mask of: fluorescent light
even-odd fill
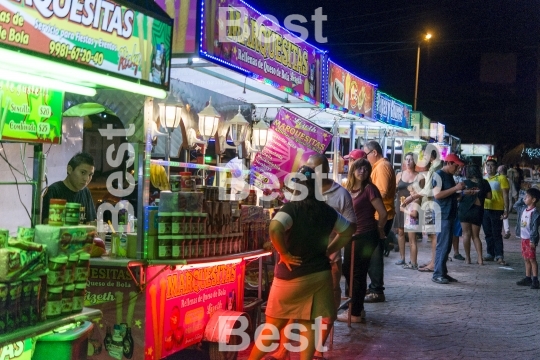
[[[92,88],[82,86],[42,77],[8,70],[0,69],[0,79],[30,85],[73,93],[92,97],[96,95],[96,90]]]
[[[39,75],[56,78],[88,86],[95,87],[101,86],[135,93],[161,99],[166,98],[167,94],[165,90],[159,89],[134,82],[98,73],[72,66],[63,64],[18,52],[0,48],[0,64],[8,65],[12,68],[36,69],[33,74],[41,70],[44,74],[36,73]]]

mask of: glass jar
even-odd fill
[[[75,269],[77,265],[79,259],[79,255],[77,254],[71,254],[68,259],[68,261],[65,270],[65,279],[64,283],[69,284],[73,283],[75,280]]]
[[[86,253],[80,253],[79,258],[77,264],[75,268],[75,274],[74,278],[75,282],[86,282],[88,278],[89,274],[90,264],[90,254]]]
[[[48,224],[52,226],[63,226],[65,218],[66,200],[62,199],[50,199],[49,210]]]
[[[65,271],[68,261],[68,256],[59,256],[54,258],[50,258],[48,262],[48,268],[49,270],[47,274],[47,284],[51,286],[62,286],[65,281]]]
[[[171,242],[172,246],[171,255],[172,259],[180,259],[181,255],[182,249],[183,236],[179,235],[173,235],[171,238]]]
[[[158,259],[165,260],[170,259],[172,255],[172,236],[170,235],[159,235],[158,238]]]
[[[47,298],[46,313],[47,319],[57,317],[62,314],[62,298],[63,286],[49,286],[47,290]]]
[[[75,312],[81,312],[83,308],[85,295],[86,293],[86,282],[82,283],[76,283],[75,286],[73,298],[73,302],[72,311]]]
[[[181,186],[182,176],[178,175],[170,175],[169,177],[169,181],[171,192],[177,192],[181,191]]]
[[[170,235],[171,233],[172,219],[172,213],[168,212],[159,212],[158,215],[158,235]]]
[[[172,212],[171,221],[171,233],[174,237],[174,235],[179,235],[181,234],[182,220],[182,213],[180,212]]]
[[[66,284],[63,288],[62,297],[61,304],[62,302],[61,311],[64,315],[65,314],[71,313],[73,309],[73,301],[75,286],[74,284]]]
[[[79,225],[80,219],[80,204],[78,203],[68,202],[70,203],[66,203],[65,210],[65,219],[64,224],[67,225]]]

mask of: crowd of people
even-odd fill
[[[299,176],[293,181],[308,188],[308,197],[285,204],[270,223],[270,238],[278,254],[274,280],[269,296],[266,317],[267,321],[256,342],[265,346],[254,346],[249,359],[287,359],[289,350],[286,326],[295,323],[302,325],[299,332],[308,339],[308,346],[300,352],[300,359],[324,359],[323,348],[317,347],[325,342],[334,320],[355,323],[365,323],[364,303],[385,301],[383,256],[388,250],[387,240],[393,228],[397,234],[398,260],[395,264],[405,269],[431,273],[431,280],[438,284],[447,284],[459,281],[449,275],[446,264],[453,246],[455,258],[471,264],[471,239],[477,254],[476,264],[482,265],[488,260],[505,266],[503,237],[509,238],[508,216],[512,203],[519,216],[515,234],[522,240],[522,253],[526,270],[525,277],[516,283],[539,289],[538,270],[535,251],[539,241],[540,212],[536,211],[536,204],[540,199],[540,189],[530,188],[523,199],[518,199],[516,188],[519,175],[517,168],[509,171],[503,166],[499,167],[495,158],[488,158],[483,169],[474,164],[466,164],[455,154],[447,154],[443,160],[436,148],[429,145],[419,154],[408,153],[404,155],[401,171],[396,174],[378,142],[370,141],[361,149],[352,150],[346,158],[349,162],[348,174],[342,185],[322,175],[322,182],[316,181],[317,176],[329,173],[328,159],[323,155],[314,155],[298,170]],[[416,242],[422,238],[426,233],[432,247],[431,261],[419,266]],[[266,355],[270,350],[272,326],[281,331],[280,346],[271,356]],[[346,281],[345,294],[349,296],[348,308],[340,305],[342,294],[340,283],[342,274]],[[322,318],[323,329],[322,336],[316,337],[317,318]],[[464,257],[459,253],[459,237],[463,237]],[[485,254],[480,236],[481,228],[485,235]],[[409,262],[406,256],[406,241],[410,248]]]

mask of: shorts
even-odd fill
[[[483,218],[484,208],[478,205],[473,205],[466,211],[458,211],[458,218],[460,222],[469,223],[470,223],[477,226],[482,226]]]
[[[524,259],[535,260],[536,260],[536,248],[532,249],[530,245],[530,240],[528,239],[521,239],[521,245],[522,255]]]
[[[462,235],[462,231],[461,222],[456,217],[454,224],[453,231],[453,235],[457,237],[461,237]]]

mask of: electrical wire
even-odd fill
[[[16,187],[19,199],[21,204],[25,210],[30,220],[31,226],[32,227],[34,227],[34,224],[32,218],[28,209],[22,200],[19,187],[19,183],[15,174],[14,170],[15,170],[24,176],[25,175],[15,168],[13,166],[9,161],[7,158],[7,153],[2,143],[0,143],[0,145],[2,149],[4,154],[0,155],[5,162],[6,162],[9,167],[11,173],[12,173],[14,180],[16,184]]]

